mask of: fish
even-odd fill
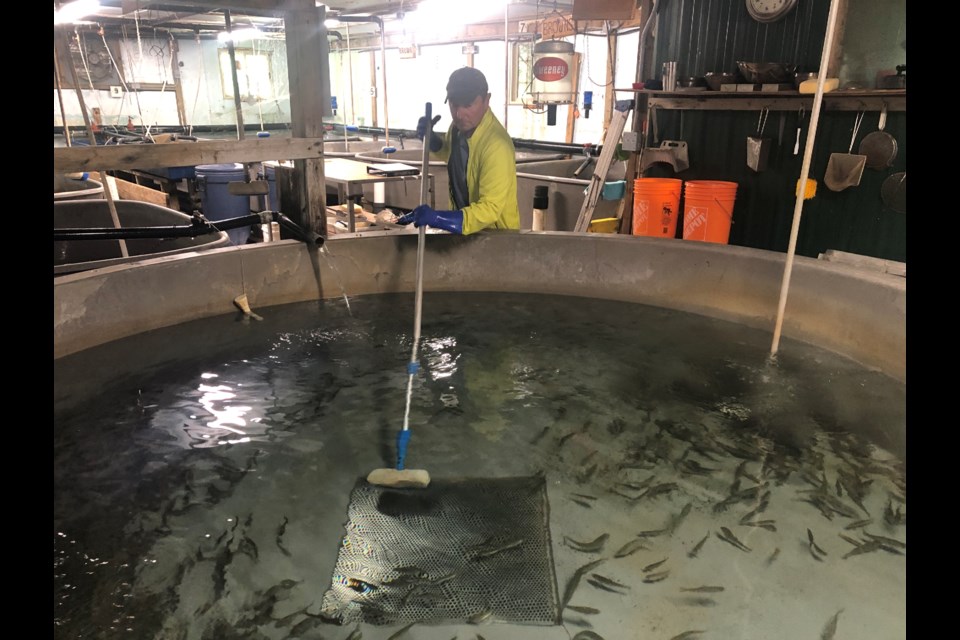
[[[590,553],[601,552],[606,542],[609,537],[609,533],[604,533],[594,540],[589,542],[580,542],[567,536],[563,537],[564,542],[568,547],[581,552]]]
[[[688,640],[706,632],[703,630],[690,630],[681,633],[670,638],[670,640]]]
[[[395,640],[400,637],[408,631],[417,622],[411,622],[406,625],[393,634],[388,637],[387,640]]]
[[[709,537],[710,533],[709,532],[686,554],[691,558],[695,558],[698,554],[702,548]]]
[[[643,497],[655,497],[672,491],[678,488],[677,482],[667,482],[651,486],[643,495]]]
[[[856,521],[845,526],[845,530],[849,530],[864,527],[869,525],[873,523],[873,519],[872,518],[866,519]]]
[[[595,496],[590,495],[586,494],[575,493],[571,493],[570,495],[581,499],[593,501],[596,501],[598,498]]]
[[[550,428],[549,424],[548,426],[544,427],[542,431],[530,441],[530,444],[536,444],[546,435]]]
[[[567,605],[566,608],[586,615],[592,615],[599,614],[601,610],[591,607],[583,606]]]
[[[731,530],[726,527],[720,527],[723,535],[717,534],[719,538],[740,549],[746,552],[753,551],[744,544],[735,536]]]
[[[776,532],[777,530],[773,520],[762,520],[758,521],[741,521],[740,524],[746,526],[754,526],[763,528],[770,531]]]
[[[710,606],[716,606],[717,604],[716,600],[708,597],[694,597],[688,596],[683,599],[683,603],[687,605],[701,606],[705,607]]]
[[[807,530],[810,550],[816,559],[820,560],[816,554],[825,555],[829,554],[816,544],[812,531],[808,528]]]
[[[570,500],[576,504],[582,507],[587,508],[592,508],[592,504],[583,500],[571,497]]]
[[[670,573],[668,569],[664,571],[649,574],[643,578],[643,582],[648,583],[654,583],[659,582],[667,578]]]
[[[670,521],[666,529],[672,534],[676,531],[689,514],[693,506],[693,502],[688,502],[681,510],[681,512],[675,516],[671,517]]]
[[[889,499],[884,512],[884,519],[889,525],[894,526],[905,524],[905,517],[901,512],[901,507],[897,506],[896,510],[893,509],[892,501]]]
[[[622,595],[623,592],[617,589],[612,586],[605,584],[589,576],[587,579],[588,584],[598,589],[605,591]]]
[[[467,622],[471,624],[478,625],[483,624],[487,622],[491,619],[492,615],[492,609],[486,608],[472,615],[467,618]]]
[[[586,482],[588,480],[594,475],[598,468],[598,464],[594,462],[594,464],[578,473],[576,479],[580,483]]]
[[[832,640],[834,637],[837,629],[839,617],[843,610],[844,609],[840,609],[828,620],[821,633],[821,640]]]
[[[639,532],[636,536],[642,538],[651,537],[655,537],[669,532],[669,528],[661,528],[663,529],[650,530]]]
[[[597,573],[592,573],[591,577],[600,582],[616,588],[627,589],[631,588],[627,585],[623,584],[619,582]]]
[[[902,549],[906,549],[906,544],[898,540],[891,538],[872,534],[864,530],[862,533],[866,536],[872,540],[876,540],[886,544],[893,547]]]
[[[622,546],[614,555],[615,558],[622,558],[630,555],[641,549],[648,550],[648,548],[641,539],[634,539]]]
[[[519,538],[490,549],[475,551],[472,556],[473,560],[483,559],[498,554],[502,552],[522,546],[525,539]]]
[[[575,571],[568,582],[565,588],[562,603],[564,607],[568,604],[582,577],[604,562],[605,558],[600,558],[584,565]]]
[[[718,469],[704,466],[694,460],[684,460],[677,466],[681,466],[681,471],[695,475],[710,475]]]
[[[766,564],[768,565],[772,564],[777,558],[780,552],[780,548],[779,547],[774,549],[774,550],[768,558],[767,557]]]
[[[688,588],[680,588],[680,591],[684,592],[705,593],[716,593],[724,591],[725,588],[722,586],[703,586]]]
[[[666,562],[668,558],[665,558],[661,560],[647,565],[641,570],[645,573],[647,573],[660,566]]]
[[[878,550],[882,548],[882,543],[877,540],[871,540],[854,548],[845,554],[841,559],[846,559],[853,556],[871,552]]]
[[[849,543],[855,547],[862,546],[863,542],[850,537],[840,533],[838,535],[844,540]]]
[[[604,640],[604,638],[598,634],[592,631],[585,630],[577,633],[571,640]]]
[[[286,549],[282,542],[282,539],[285,533],[286,527],[289,521],[285,515],[283,521],[278,528],[276,534],[276,545],[283,554],[287,556],[292,556],[288,549]]]

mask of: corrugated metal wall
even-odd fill
[[[807,112],[801,121],[799,112],[770,112],[763,135],[774,139],[768,169],[758,174],[746,165],[746,138],[756,133],[759,111],[670,111],[658,109],[659,139],[685,140],[689,145],[690,168],[676,175],[684,180],[705,179],[736,181],[739,185],[730,244],[780,251],[787,249],[795,202],[795,185],[799,176],[811,113]],[[772,24],[757,23],[748,16],[743,0],[662,0],[664,4],[657,27],[655,69],[664,61],[677,60],[678,76],[701,76],[710,71],[735,71],[737,60],[796,63],[801,70],[818,70],[829,6],[828,0],[800,0],[796,9],[783,20]],[[906,216],[884,206],[879,192],[886,176],[906,169],[906,112],[889,113],[885,129],[897,139],[899,152],[892,168],[881,171],[865,169],[860,185],[832,193],[822,182],[830,153],[848,151],[856,113],[825,111],[820,118],[810,177],[818,181],[817,197],[804,203],[796,253],[812,257],[829,249],[906,262]],[[853,152],[866,134],[877,129],[879,111],[866,112]],[[674,176],[669,165],[656,164],[646,173],[650,176]],[[802,129],[799,154],[792,155],[798,126]]]

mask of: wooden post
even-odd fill
[[[572,101],[568,109],[565,143],[572,143],[574,137],[576,120],[579,113],[577,102],[577,92],[576,88],[580,86],[580,70],[581,54],[575,53],[573,57],[572,82],[574,89],[571,97]]]
[[[179,60],[178,56],[179,48],[177,40],[170,33],[171,57],[172,72],[174,80],[174,88],[177,108],[178,118],[180,126],[184,127],[188,127],[188,121],[185,110],[184,98],[181,81],[181,76],[179,68]]]
[[[289,76],[292,136],[322,138],[324,134],[322,116],[330,112],[329,91],[326,87],[329,77],[329,63],[327,31],[323,24],[325,17],[324,5],[317,7],[313,0],[300,0],[284,14]],[[295,171],[304,177],[300,184],[300,211],[287,213],[296,224],[326,238],[326,189],[322,146],[318,157],[295,161]]]

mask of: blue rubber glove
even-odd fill
[[[431,136],[430,143],[430,149],[433,153],[439,151],[442,146],[442,138],[432,131],[432,127],[441,119],[441,115],[436,115],[429,124],[425,116],[421,116],[418,122],[416,133],[418,139],[423,141],[429,127]]]
[[[439,211],[433,209],[427,205],[423,204],[398,219],[397,224],[408,224],[413,222],[416,227],[427,226],[445,230],[455,234],[463,234],[463,210],[457,210],[449,211],[445,210]]]

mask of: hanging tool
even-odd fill
[[[858,132],[864,116],[864,111],[860,110],[856,117],[849,148],[847,153],[832,153],[828,161],[824,181],[827,187],[834,191],[841,191],[851,186],[859,186],[868,156],[852,153]]]
[[[421,225],[418,230],[418,249],[417,253],[414,334],[411,358],[407,366],[408,378],[406,397],[406,406],[402,430],[397,434],[397,468],[381,468],[371,471],[367,478],[369,484],[398,488],[425,488],[431,483],[428,471],[421,469],[405,469],[405,462],[408,443],[410,438],[409,417],[414,377],[419,370],[418,351],[421,329],[423,278],[423,265],[426,225]],[[421,204],[427,204],[430,143],[433,123],[431,102],[425,105],[425,121],[427,129],[424,139],[421,175]]]

